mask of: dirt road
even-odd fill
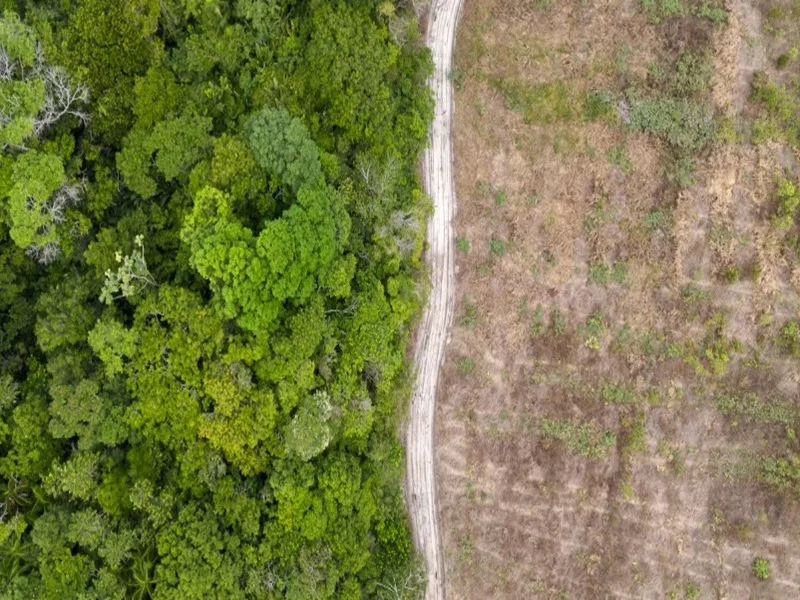
[[[430,84],[435,98],[435,114],[430,133],[429,146],[424,155],[425,188],[434,203],[434,212],[428,225],[427,238],[428,242],[427,259],[431,267],[431,285],[429,302],[421,322],[415,356],[417,375],[411,403],[407,436],[407,500],[410,512],[415,545],[425,559],[428,580],[426,600],[442,600],[445,596],[445,573],[440,541],[434,470],[434,421],[437,384],[453,313],[455,276],[454,271],[454,238],[452,227],[456,206],[454,186],[451,129],[453,114],[453,90],[450,76],[456,28],[463,0],[433,0],[430,10],[426,41],[432,52],[435,68]]]

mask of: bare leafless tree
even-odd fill
[[[88,123],[89,115],[78,107],[89,101],[89,91],[87,86],[71,84],[65,71],[61,67],[47,66],[42,73],[46,90],[44,106],[34,120],[33,132],[36,137],[41,136],[44,131],[66,115],[74,115],[84,126]]]
[[[12,60],[6,48],[0,46],[0,81],[19,80],[25,82],[40,79],[44,84],[45,92],[43,105],[37,114],[31,115],[33,119],[32,135],[37,138],[42,136],[45,131],[65,116],[71,115],[77,118],[83,126],[89,122],[89,114],[82,107],[89,101],[89,90],[87,86],[72,82],[64,69],[47,63],[41,45],[37,43],[33,65],[27,68],[18,61]],[[9,123],[19,110],[20,104],[19,98],[14,91],[6,92],[0,90],[0,126]],[[22,146],[13,146],[18,150],[27,150]]]
[[[42,245],[34,244],[29,245],[25,250],[26,255],[30,258],[42,264],[46,265],[51,263],[57,259],[60,254],[60,248],[57,243],[51,241]]]
[[[13,75],[14,71],[14,66],[12,61],[4,47],[0,46],[0,80],[7,81],[11,79]]]

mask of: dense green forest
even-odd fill
[[[431,58],[419,39],[417,22],[407,5],[371,0],[0,0],[0,522],[0,598],[128,598],[370,598],[413,593],[415,565],[401,489],[404,456],[396,434],[407,392],[406,341],[420,301],[422,226],[429,210],[415,170],[433,108],[426,84]]]

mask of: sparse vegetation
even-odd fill
[[[507,244],[505,240],[499,239],[492,239],[490,242],[490,250],[492,254],[498,257],[501,257],[505,255],[507,250]]]
[[[761,597],[792,597],[795,591],[778,569],[793,562],[792,544],[800,528],[791,518],[800,502],[800,408],[793,393],[800,350],[800,169],[795,158],[800,145],[799,8],[774,1],[734,6],[715,0],[640,0],[637,14],[597,2],[572,6],[553,4],[547,16],[535,15],[535,2],[485,1],[465,5],[466,32],[479,30],[485,54],[470,66],[476,81],[455,98],[464,105],[455,136],[462,144],[456,167],[462,190],[490,181],[484,196],[464,199],[461,231],[509,242],[504,257],[485,251],[490,278],[471,268],[459,272],[459,284],[488,308],[478,328],[454,332],[455,358],[485,348],[480,378],[452,375],[443,395],[444,413],[461,409],[467,427],[442,428],[447,457],[460,457],[467,447],[470,463],[481,465],[481,488],[493,493],[467,511],[452,499],[443,505],[444,522],[475,535],[475,562],[450,585],[460,598],[633,597],[691,599],[751,593]],[[764,582],[754,578],[749,558],[718,551],[730,545],[762,552],[779,547],[786,556]],[[457,458],[447,458],[443,484],[463,496],[464,481]],[[510,540],[523,531],[529,544],[511,549],[498,540],[506,529]],[[468,32],[459,42],[465,55],[474,44]],[[507,190],[509,199],[498,209],[497,190]],[[488,109],[479,120],[471,106],[479,102]],[[535,553],[542,547],[552,548],[544,564]]]
[[[573,99],[567,86],[564,82],[559,81],[531,86],[519,81],[493,77],[488,80],[490,86],[502,94],[506,104],[509,109],[521,112],[526,123],[552,123],[562,121],[570,121],[574,115]]]
[[[616,445],[616,435],[610,431],[603,431],[593,422],[577,423],[570,419],[563,419],[557,420],[546,418],[541,423],[540,432],[543,438],[562,441],[570,451],[578,455],[589,458],[602,458],[607,454],[608,450]]]

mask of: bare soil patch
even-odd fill
[[[789,27],[780,38],[764,28],[781,22],[770,5],[734,0],[713,13],[685,3],[681,14],[650,13],[637,1],[466,0],[456,49],[454,146],[458,212],[456,312],[437,405],[437,478],[449,598],[800,598],[800,501],[791,484],[780,490],[765,477],[765,461],[798,455],[795,431],[800,424],[800,363],[780,342],[782,327],[798,315],[800,272],[784,232],[775,229],[776,177],[798,178],[798,150],[779,138],[752,143],[749,132],[760,111],[750,96],[754,73],[765,70],[777,83],[793,81],[799,67],[775,68],[775,57],[791,50]],[[714,137],[688,153],[651,129],[634,127],[638,101],[668,97],[713,111]],[[769,560],[771,577],[760,581],[751,568],[757,556]]]

